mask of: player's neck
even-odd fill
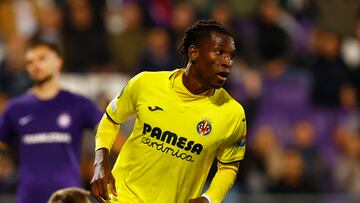
[[[198,95],[208,91],[213,93],[213,90],[210,88],[204,86],[200,80],[196,77],[196,73],[193,70],[195,69],[190,67],[192,65],[188,64],[183,75],[182,76],[182,80],[185,87],[193,94]]]
[[[55,97],[56,97],[60,90],[60,86],[59,81],[55,78],[53,78],[53,79],[41,84],[37,85],[35,85],[32,89],[32,91],[37,98],[41,100],[49,100]]]

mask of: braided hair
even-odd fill
[[[179,54],[185,61],[185,67],[188,62],[189,58],[188,54],[188,50],[191,45],[199,46],[201,42],[205,39],[210,39],[211,34],[212,30],[228,36],[233,37],[231,33],[221,24],[214,20],[201,20],[199,21],[198,21],[193,25],[187,29],[180,45],[177,49],[177,50]]]

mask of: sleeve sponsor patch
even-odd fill
[[[111,101],[110,106],[111,104],[111,110],[114,112],[116,112],[117,106],[116,102],[116,98],[115,98]]]
[[[246,143],[246,140],[243,135],[243,139],[242,137],[238,143],[239,146],[241,147],[245,147]]]

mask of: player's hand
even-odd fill
[[[208,199],[207,199],[204,197],[196,197],[198,198],[191,199],[187,202],[189,203],[209,203]]]
[[[115,185],[115,180],[111,172],[111,171],[108,160],[108,155],[109,153],[107,149],[102,148],[98,150],[97,149],[95,156],[94,167],[95,165],[94,173],[93,177],[90,183],[91,187],[91,191],[94,196],[97,200],[97,201],[101,203],[105,202],[110,199],[108,191],[108,184],[110,187],[110,189],[113,195],[117,196]]]

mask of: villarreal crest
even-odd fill
[[[197,132],[201,135],[206,136],[211,132],[212,128],[212,127],[211,123],[207,120],[203,120],[199,122],[197,126]]]

